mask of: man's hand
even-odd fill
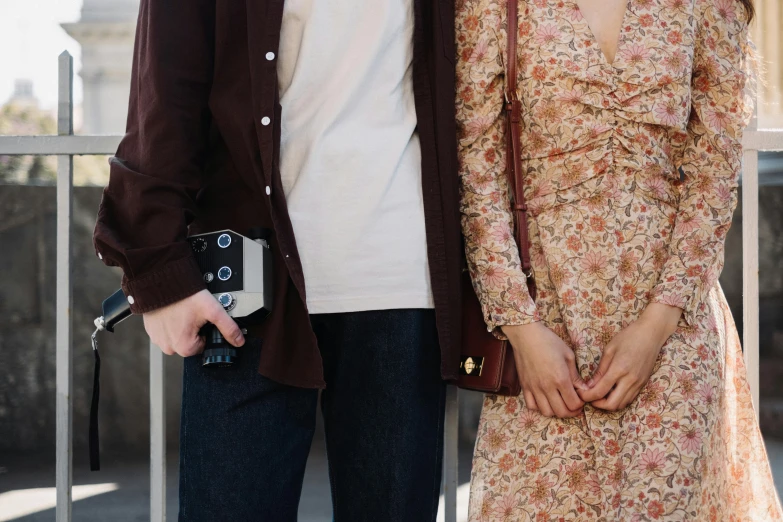
[[[168,355],[178,354],[183,357],[194,356],[204,349],[205,339],[198,335],[199,329],[208,322],[214,324],[219,330],[227,342],[237,347],[242,346],[245,341],[241,330],[234,320],[229,316],[211,293],[207,290],[202,290],[194,295],[170,305],[148,313],[143,314],[145,328],[153,343],[160,347],[163,352]]]
[[[521,326],[506,326],[502,327],[513,348],[517,368],[526,404],[529,409],[538,411],[548,417],[556,416],[562,418],[579,416],[585,404],[575,390],[588,389],[577,371],[574,352],[566,345],[564,341],[542,323],[537,322]]]
[[[578,393],[582,399],[597,408],[609,411],[618,411],[628,406],[638,395],[652,375],[660,350],[676,329],[682,312],[680,308],[652,302],[637,320],[619,332],[605,347],[598,367],[587,384],[589,389]]]

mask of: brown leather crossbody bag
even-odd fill
[[[465,269],[462,276],[462,347],[457,385],[461,388],[501,395],[516,396],[520,394],[521,388],[511,344],[506,340],[500,340],[487,330],[480,304],[473,288],[469,272]],[[513,193],[512,209],[515,223],[515,237],[520,253],[522,269],[526,275],[529,293],[535,300],[535,285],[531,267],[528,238],[527,213],[523,190],[519,128],[521,106],[516,90],[518,6],[516,0],[509,0],[507,15],[507,46],[505,76],[505,95],[507,172],[510,189]]]

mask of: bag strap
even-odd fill
[[[531,297],[535,298],[535,287],[530,258],[527,219],[527,206],[525,202],[522,171],[519,129],[521,118],[521,103],[517,95],[517,46],[518,24],[518,0],[507,0],[507,44],[505,82],[505,105],[507,128],[507,148],[506,152],[508,181],[513,195],[512,211],[514,216],[516,239],[520,254],[522,269],[527,278],[528,287]]]

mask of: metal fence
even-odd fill
[[[56,393],[56,489],[57,493],[56,522],[71,522],[72,488],[72,370],[73,355],[72,332],[72,292],[71,269],[72,255],[73,155],[111,155],[116,151],[121,136],[74,136],[73,131],[73,61],[70,53],[64,52],[59,56],[58,136],[0,136],[0,155],[54,155],[58,157],[57,180]],[[742,185],[743,297],[744,352],[754,403],[758,412],[759,390],[759,354],[758,151],[783,151],[783,130],[758,130],[755,117],[744,137],[744,156]],[[166,455],[164,383],[164,354],[150,343],[149,391],[150,409],[150,510],[152,522],[164,522],[166,518]],[[457,522],[458,393],[455,387],[449,386],[447,394],[444,449],[444,472],[445,522]]]

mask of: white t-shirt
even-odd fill
[[[288,207],[304,272],[309,313],[330,313],[369,310],[433,307],[427,258],[421,178],[421,154],[414,103],[412,76],[414,0],[286,0],[278,60],[278,78],[282,111],[282,134],[280,168]]]

